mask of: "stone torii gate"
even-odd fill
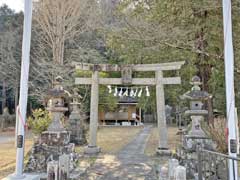
[[[168,152],[167,129],[165,113],[165,108],[164,85],[167,84],[181,84],[181,77],[163,77],[163,71],[179,70],[184,63],[184,61],[176,62],[156,64],[148,64],[126,65],[98,64],[73,63],[78,70],[88,71],[92,71],[92,78],[75,78],[75,84],[82,85],[91,85],[90,122],[90,136],[89,143],[85,150],[85,153],[96,153],[100,152],[100,148],[97,145],[97,138],[98,116],[99,89],[99,84],[106,85],[155,85],[156,87],[157,118],[159,135],[159,144],[157,152],[160,153]],[[155,71],[155,78],[132,78],[132,71]],[[108,72],[118,71],[122,73],[122,78],[99,78],[99,71],[103,71]]]

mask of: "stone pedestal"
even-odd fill
[[[91,154],[89,155],[93,154],[96,154],[100,152],[101,152],[101,148],[96,146],[86,146],[84,149],[84,153],[87,154]]]
[[[63,117],[63,113],[67,111],[68,109],[69,108],[61,107],[51,107],[46,109],[51,112],[52,117],[52,121],[48,128],[48,131],[58,132],[65,131],[65,129],[61,122],[61,120]]]
[[[72,165],[71,164],[72,169],[71,170],[76,166],[75,164],[77,160],[77,156],[75,153],[75,146],[73,143],[69,143],[69,136],[65,138],[64,139],[65,134],[55,134],[51,132],[44,132],[41,139],[40,137],[39,143],[34,144],[34,145],[31,151],[28,162],[25,168],[27,172],[35,172],[42,173],[47,171],[47,164],[52,161],[57,161],[59,160],[59,156],[63,154],[68,154],[73,156],[73,157],[70,162]]]
[[[46,131],[41,134],[40,143],[43,144],[50,146],[63,146],[69,144],[70,136],[70,135],[67,131],[57,132],[50,131]]]
[[[196,137],[203,137],[203,138],[207,136],[205,134],[201,127],[201,121],[205,118],[202,116],[191,116],[192,124],[191,130],[190,130],[188,134],[191,136]]]
[[[206,116],[208,112],[205,110],[189,110],[184,113],[187,115],[189,115],[192,121],[191,128],[187,134],[183,136],[183,146],[186,150],[195,151],[198,144],[200,144],[207,149],[211,149],[211,144],[208,137],[207,136],[201,127],[201,123],[204,119],[204,116]]]

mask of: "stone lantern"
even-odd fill
[[[207,136],[205,134],[201,127],[201,121],[205,120],[204,119],[204,116],[208,115],[208,111],[204,109],[203,108],[203,103],[209,98],[211,98],[211,95],[206,92],[201,90],[200,85],[202,84],[199,77],[198,76],[194,76],[192,79],[191,83],[193,86],[191,90],[187,92],[183,95],[184,99],[188,99],[190,102],[190,110],[185,111],[185,114],[191,117],[192,123],[191,129],[188,134],[188,135],[192,137],[196,137],[203,138]]]
[[[48,169],[49,170],[48,174],[55,173],[55,176],[60,178],[60,174],[64,171],[64,174],[68,176],[69,172],[73,171],[76,165],[77,157],[75,150],[75,145],[72,143],[70,143],[70,134],[65,128],[62,123],[64,117],[64,113],[69,109],[64,106],[65,92],[61,84],[62,79],[60,76],[55,79],[54,88],[49,90],[48,95],[48,104],[46,109],[50,112],[52,120],[50,125],[47,130],[41,133],[38,143],[36,141],[29,156],[29,160],[26,166],[26,171],[30,172],[41,173],[46,174]],[[60,171],[56,173],[55,170]]]
[[[55,80],[54,84],[54,88],[49,90],[48,95],[49,101],[48,99],[48,104],[46,109],[49,111],[52,117],[52,121],[47,131],[43,132],[41,136],[42,143],[44,143],[50,145],[64,145],[65,143],[69,143],[70,135],[63,126],[62,121],[64,117],[64,113],[69,110],[67,109],[69,108],[64,107],[64,98],[66,97],[65,92],[61,84],[62,83],[62,79],[59,75]]]
[[[190,105],[189,110],[186,110],[185,113],[186,116],[190,116],[192,122],[191,125],[190,130],[188,130],[186,135],[183,135],[182,140],[182,146],[179,150],[177,155],[186,161],[183,164],[185,167],[197,167],[197,163],[198,163],[197,159],[198,155],[197,152],[197,148],[201,147],[208,150],[213,150],[214,143],[213,143],[211,139],[207,137],[201,126],[201,123],[208,114],[208,112],[204,107],[204,101],[205,101],[209,98],[211,98],[211,95],[206,92],[201,90],[200,85],[202,84],[199,77],[195,75],[192,79],[191,83],[193,86],[190,91],[186,92],[182,97],[183,99],[187,99],[189,101]],[[186,169],[187,177],[194,179],[194,175],[195,173],[194,168],[193,169],[189,168]]]

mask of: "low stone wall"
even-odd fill
[[[131,125],[133,126],[129,126],[115,125],[99,125],[98,127],[99,129],[104,128],[132,128],[130,129],[135,128],[142,128],[145,126],[143,125],[135,126]]]

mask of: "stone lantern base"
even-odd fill
[[[70,170],[72,170],[75,168],[77,159],[77,155],[75,152],[75,146],[73,143],[69,143],[70,136],[68,132],[67,131],[57,132],[46,131],[41,134],[41,136],[37,143],[36,141],[35,143],[30,154],[28,164],[27,162],[26,168],[26,172],[36,172],[40,173],[48,171],[47,170],[47,164],[52,161],[54,160],[58,161],[60,156],[63,154],[69,155],[71,156],[70,165]]]

